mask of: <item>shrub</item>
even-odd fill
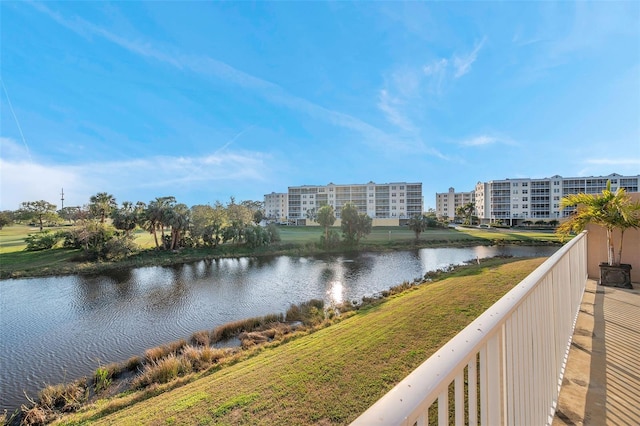
[[[23,416],[20,424],[27,425],[43,425],[47,423],[47,416],[45,410],[37,405],[30,408],[23,406],[22,409]]]
[[[126,369],[129,371],[134,371],[141,367],[143,362],[141,358],[137,356],[133,356],[128,359],[125,365],[126,365]]]
[[[185,339],[180,339],[180,340],[169,343],[167,346],[169,353],[177,354],[182,348],[186,347],[188,343]]]
[[[137,247],[134,241],[133,237],[125,235],[112,238],[105,242],[100,254],[103,259],[110,260],[121,260],[126,258],[131,255],[135,251]]]
[[[241,333],[239,337],[241,344],[243,348],[247,348],[258,344],[265,343],[269,341],[269,337],[261,332],[250,332],[248,333]]]
[[[282,240],[281,239],[278,228],[277,227],[274,223],[270,223],[267,227],[267,231],[270,237],[270,241],[273,243],[274,242],[279,242]]]
[[[290,322],[295,321],[299,321],[306,325],[316,325],[324,319],[324,300],[313,299],[312,300],[296,305],[291,305],[286,314],[286,321]]]
[[[171,354],[177,355],[181,349],[187,345],[186,340],[183,339],[170,343],[166,345],[160,346],[146,350],[144,354],[147,361],[152,362],[157,361]]]
[[[213,363],[218,361],[224,357],[226,353],[225,350],[213,348],[208,346],[203,348],[202,348],[200,352],[201,360],[205,362]]]
[[[185,374],[193,370],[192,369],[190,364],[185,358],[180,358],[173,354],[169,355],[169,356],[145,365],[144,371],[132,381],[132,386],[135,388],[139,388],[153,384],[162,383],[167,383],[181,375]]]
[[[210,340],[211,340],[209,332],[205,330],[201,331],[200,331],[193,333],[190,339],[191,343],[196,345],[203,346],[207,346],[210,344]]]
[[[210,365],[224,357],[226,351],[208,346],[200,348],[192,346],[186,346],[182,352],[182,356],[187,363],[189,363],[193,371],[200,371],[209,367]]]
[[[38,405],[47,410],[67,412],[74,411],[80,408],[81,404],[87,399],[87,390],[85,385],[81,381],[67,384],[49,385],[39,392],[38,401]]]
[[[61,236],[57,233],[52,233],[49,231],[45,231],[40,233],[31,235],[25,238],[26,246],[25,251],[37,251],[50,249],[54,247],[61,238]]]
[[[144,355],[145,358],[148,362],[152,362],[157,361],[166,356],[170,353],[169,352],[166,347],[167,346],[159,346],[157,347],[156,347],[145,350]]]
[[[94,374],[94,389],[96,393],[100,393],[102,391],[107,389],[111,385],[112,379],[112,375],[108,368],[103,367],[99,367]]]
[[[282,314],[272,314],[261,317],[256,317],[237,321],[225,324],[214,329],[211,334],[211,340],[213,343],[225,340],[238,336],[240,333],[254,331],[273,323],[281,322],[283,318]]]
[[[341,242],[340,238],[340,234],[336,231],[331,229],[328,233],[326,239],[324,234],[320,238],[321,246],[328,249],[330,248],[334,248],[339,246]]]

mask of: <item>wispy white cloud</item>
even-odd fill
[[[422,67],[422,72],[427,81],[424,84],[425,88],[432,94],[441,95],[452,80],[458,79],[467,74],[471,71],[473,65],[478,58],[479,53],[486,41],[486,37],[476,43],[474,47],[470,52],[463,54],[455,53],[448,57],[438,58],[428,63]]]
[[[461,144],[464,146],[483,146],[493,144],[498,142],[497,138],[490,136],[482,135],[463,141]]]
[[[447,66],[449,62],[446,58],[442,58],[436,61],[424,66],[423,69],[424,74],[428,76],[434,75],[438,76],[443,74],[446,70]]]
[[[404,115],[400,110],[403,102],[398,97],[392,97],[386,89],[382,89],[379,93],[378,107],[385,115],[388,121],[403,130],[408,131],[414,131],[415,127],[409,118]]]
[[[511,138],[503,136],[491,135],[483,134],[466,139],[458,143],[463,146],[472,147],[479,147],[492,145],[496,144],[513,145],[518,145]]]
[[[472,51],[466,54],[462,55],[455,55],[453,58],[454,74],[454,78],[458,78],[468,73],[471,69],[471,65],[477,60],[478,54],[481,49],[486,41],[486,37],[476,44],[476,45]]]
[[[79,17],[68,18],[40,3],[33,3],[35,8],[53,19],[60,24],[84,37],[98,36],[140,56],[156,60],[182,70],[188,70],[197,74],[213,76],[229,83],[237,85],[245,89],[254,91],[272,103],[303,113],[336,126],[352,130],[361,134],[364,142],[374,147],[385,147],[391,138],[385,132],[370,124],[358,118],[345,113],[329,109],[287,92],[284,88],[276,84],[247,73],[208,56],[184,54],[171,46],[164,46],[160,48],[151,41],[139,39],[133,40],[114,33],[85,20]]]
[[[423,72],[428,79],[428,90],[432,93],[441,94],[443,90],[444,84],[447,80],[449,64],[449,60],[445,58],[441,58],[423,67]]]
[[[95,191],[105,191],[116,194],[132,193],[138,190],[149,193],[149,197],[153,198],[160,192],[171,192],[178,193],[188,187],[200,188],[204,191],[215,185],[264,181],[271,172],[269,156],[259,152],[231,152],[227,150],[200,157],[178,157],[160,156],[123,161],[115,161],[69,165],[53,165],[42,162],[26,160],[22,147],[10,138],[0,138],[2,145],[2,158],[0,158],[0,180],[2,187],[0,198],[0,209],[17,209],[21,202],[43,199],[56,204],[61,188],[65,188],[66,205],[83,205]]]

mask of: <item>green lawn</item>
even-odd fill
[[[304,425],[348,424],[445,343],[545,260],[531,259],[518,261],[491,259],[480,265],[471,265],[443,280],[419,286],[376,306],[359,311],[356,315],[329,327],[281,345],[257,351],[252,357],[220,369],[172,390],[155,395],[135,393],[97,402],[83,412],[64,419],[61,424],[163,425],[168,424],[193,425],[199,424]]]

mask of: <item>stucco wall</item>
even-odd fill
[[[588,265],[588,274],[590,278],[598,279],[600,274],[599,269],[599,263],[607,261],[606,229],[593,225],[587,227],[588,233],[588,251],[587,255]],[[624,233],[622,263],[627,263],[632,265],[631,276],[632,283],[640,283],[640,229],[629,229]],[[640,201],[640,193],[630,193],[629,195],[636,201]],[[616,242],[616,250],[618,249],[617,245],[619,241],[620,233],[616,232],[614,235],[614,242]]]

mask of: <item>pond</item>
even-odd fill
[[[144,267],[97,276],[71,276],[4,280],[0,281],[0,409],[12,411],[26,401],[24,391],[33,398],[44,384],[54,384],[93,374],[99,364],[124,361],[135,355],[142,355],[146,349],[180,339],[188,339],[195,331],[208,330],[231,321],[274,313],[284,313],[290,305],[313,299],[323,299],[329,304],[371,296],[400,283],[422,277],[426,272],[473,259],[504,255],[520,257],[549,257],[559,247],[483,246],[463,248],[428,248],[411,251],[308,257],[279,256],[275,257],[219,259],[168,267]]]

